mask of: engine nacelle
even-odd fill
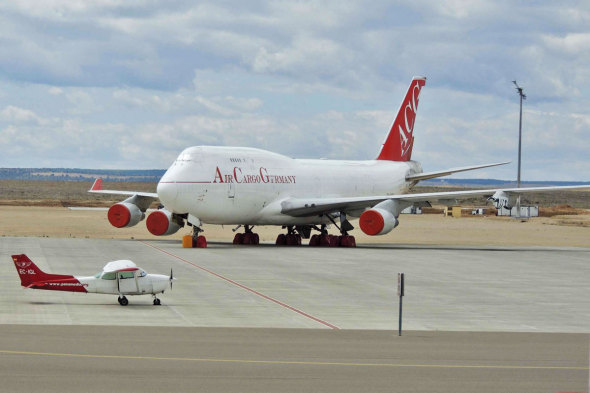
[[[126,227],[130,227],[134,226],[144,219],[145,215],[140,209],[139,207],[130,203],[122,202],[114,205],[109,208],[107,216],[109,221],[114,227],[121,228]]]
[[[179,230],[181,226],[175,221],[172,213],[165,209],[161,209],[151,213],[148,217],[146,221],[146,225],[149,232],[156,236],[161,236],[170,235],[175,233]]]
[[[516,203],[517,199],[517,195],[504,192],[505,191],[496,191],[492,197],[488,198],[488,200],[492,201],[495,207],[499,209],[503,207],[507,209],[511,209]]]
[[[392,213],[386,210],[378,208],[372,208],[362,213],[359,219],[359,224],[362,231],[366,234],[371,236],[387,234],[399,224],[399,222]]]

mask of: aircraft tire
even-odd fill
[[[298,235],[294,234],[287,234],[286,237],[286,245],[291,246],[296,246],[300,244],[300,242],[298,242]]]
[[[245,233],[243,237],[243,243],[241,244],[248,245],[258,245],[259,243],[259,235],[255,233]]]
[[[279,234],[277,237],[275,244],[278,245],[286,245],[286,235],[284,234]]]
[[[245,244],[245,235],[247,235],[248,234],[238,233],[234,236],[233,243],[234,244]]]
[[[207,246],[207,242],[205,236],[201,236],[203,235],[199,236],[198,237],[196,243],[196,248],[206,248]]]
[[[128,299],[124,296],[120,298],[120,301],[119,301],[122,306],[127,306],[128,304]]]
[[[340,246],[343,247],[348,247],[355,248],[356,246],[356,244],[354,236],[346,235],[345,235],[341,237]]]
[[[331,244],[330,241],[329,235],[325,234],[319,236],[319,246],[324,247],[330,247]]]
[[[309,241],[309,246],[316,247],[320,245],[320,236],[321,235],[316,234],[312,235]]]
[[[153,305],[157,305],[157,306],[161,305],[161,303],[160,299],[156,299],[158,298],[154,299],[153,304]]]
[[[332,235],[328,235],[329,237],[329,246],[332,247],[337,247],[340,245],[340,241],[339,236]]]

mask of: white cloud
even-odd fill
[[[33,112],[33,111],[26,109],[13,106],[6,106],[0,113],[0,119],[10,123],[21,124],[31,123],[38,124],[42,123],[42,119]]]
[[[363,159],[375,156],[412,75],[421,74],[429,77],[417,119],[414,157],[430,169],[515,158],[518,103],[511,81],[517,79],[529,97],[525,103],[525,173],[537,177],[589,179],[587,152],[590,126],[587,114],[590,103],[590,6],[583,3],[537,4],[479,0],[376,2],[340,1],[209,2],[133,0],[101,0],[92,2],[73,0],[17,0],[0,4],[0,67],[3,78],[0,82],[0,146],[5,152],[4,165],[28,165],[112,167],[165,167],[188,144],[249,145],[294,156]],[[512,176],[513,167],[480,172]],[[25,161],[16,152],[24,148],[35,153]]]
[[[562,37],[551,35],[544,35],[542,38],[544,42],[550,49],[570,55],[576,55],[581,54],[590,50],[590,33],[570,33]]]

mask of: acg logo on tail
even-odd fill
[[[403,124],[398,124],[399,138],[400,136],[401,157],[405,156],[411,149],[413,140],[413,131],[421,87],[419,81],[416,81],[411,91],[410,98],[403,110],[404,114],[404,120]]]
[[[405,161],[409,161],[411,158],[413,144],[414,140],[413,133],[421,90],[425,85],[426,81],[426,77],[414,77],[408,88],[391,128],[385,140],[378,156],[376,160]]]

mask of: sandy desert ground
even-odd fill
[[[526,221],[506,217],[484,216],[456,218],[447,217],[437,214],[426,214],[422,215],[401,215],[399,226],[387,235],[375,237],[366,236],[358,229],[353,232],[359,244],[371,244],[380,243],[403,244],[452,245],[531,246],[590,247],[590,215],[574,215],[532,218]],[[143,221],[134,227],[119,229],[112,227],[107,220],[106,210],[73,210],[63,207],[0,206],[0,236],[16,237],[27,236],[37,237],[118,238],[153,239],[157,238],[148,232]],[[209,241],[232,241],[234,234],[231,226],[204,225],[205,233]],[[280,227],[258,227],[254,230],[260,234],[262,242],[273,242],[281,231]],[[166,238],[180,240],[182,236],[191,233],[191,227],[185,227],[175,234]],[[336,234],[336,229],[332,227],[331,232]]]

